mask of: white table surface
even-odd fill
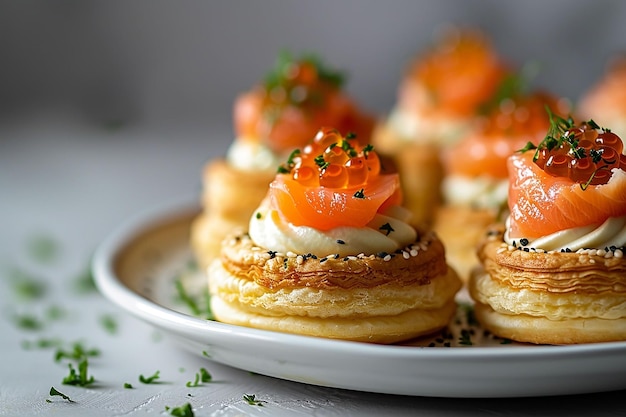
[[[2,122],[0,131],[0,416],[54,415],[65,416],[110,416],[167,415],[165,408],[190,403],[196,416],[379,416],[383,415],[474,416],[529,416],[626,415],[625,391],[572,396],[531,398],[469,399],[409,397],[358,392],[314,386],[275,379],[228,367],[188,353],[147,324],[120,310],[96,291],[84,293],[74,289],[78,278],[86,271],[95,248],[113,229],[130,217],[153,206],[181,199],[192,199],[200,193],[200,172],[206,160],[224,153],[232,137],[228,122],[216,127],[175,125],[133,125],[111,126],[91,124],[63,113],[30,116]],[[97,381],[87,388],[63,385],[62,380],[68,373],[67,362],[54,360],[55,349],[32,347],[36,341],[56,338],[66,346],[79,340],[85,347],[99,349],[100,355],[89,360],[89,373]],[[34,300],[20,298],[16,293],[14,280],[20,273],[44,284],[46,289]],[[185,386],[202,366],[213,375],[213,381],[194,388]],[[41,329],[29,330],[17,326],[15,318],[26,313],[41,321]],[[54,241],[47,257],[35,254],[32,242]],[[159,370],[161,384],[140,384],[139,375],[148,376]],[[241,397],[251,393],[264,402],[262,407],[250,405]],[[108,316],[117,323],[117,331],[110,333],[100,321]],[[48,394],[52,386],[70,397],[73,402]],[[58,318],[50,314],[50,308],[63,313]],[[124,383],[131,383],[134,389],[124,389]]]

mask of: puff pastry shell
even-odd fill
[[[478,251],[482,266],[473,273],[469,285],[470,294],[476,303],[476,316],[483,326],[498,336],[518,341],[540,344],[566,344],[617,341],[626,340],[626,263],[621,250],[569,252],[548,252],[509,247],[502,240],[503,227],[491,230]]]

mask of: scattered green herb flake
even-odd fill
[[[107,314],[100,316],[100,323],[105,330],[110,334],[116,334],[118,330],[118,324],[116,319],[112,316],[108,314]]]
[[[257,400],[255,394],[244,394],[243,396],[243,400],[247,402],[249,405],[258,406],[263,406],[263,404],[267,402],[262,400]]]
[[[123,384],[123,387],[126,389],[133,389],[134,387],[129,383],[127,382]]]
[[[73,288],[76,293],[84,295],[97,292],[97,288],[93,274],[90,266],[87,266],[74,280],[73,284]]]
[[[63,384],[68,385],[72,385],[84,387],[90,385],[95,382],[94,376],[88,377],[88,361],[86,358],[81,360],[78,364],[78,373],[71,363],[68,364],[69,370],[69,375],[65,377],[62,381]]]
[[[57,305],[52,305],[46,309],[45,314],[46,318],[53,321],[59,320],[67,316],[67,311],[61,307]]]
[[[181,279],[179,278],[175,280],[175,284],[178,295],[180,299],[191,311],[193,315],[198,316],[202,313],[195,299],[188,294]]]
[[[201,382],[205,383],[213,381],[212,380],[212,375],[204,368],[200,368],[199,373],[200,371],[200,376]]]
[[[62,393],[56,389],[52,386],[50,389],[49,394],[51,396],[59,396],[68,401],[69,402],[74,402],[70,397]],[[47,402],[51,402],[48,398]]]
[[[30,314],[20,314],[14,316],[13,319],[14,322],[17,327],[24,330],[37,331],[43,329],[43,324],[41,320],[35,316]]]
[[[473,344],[471,340],[471,335],[469,331],[465,329],[463,329],[459,338],[459,344],[461,345],[470,346]]]
[[[57,349],[55,356],[55,361],[59,362],[63,359],[67,359],[71,360],[78,361],[84,360],[90,357],[95,357],[100,356],[100,350],[96,348],[87,349],[81,342],[76,342],[72,344],[71,350],[65,350],[61,348]]]
[[[379,227],[379,230],[381,230],[384,232],[386,232],[386,236],[388,236],[391,232],[395,231],[391,225],[390,223],[386,223]]]
[[[189,381],[186,383],[186,387],[198,387],[200,384],[200,374],[196,372],[194,381]]]
[[[59,247],[56,241],[52,237],[43,235],[33,236],[28,243],[28,253],[37,261],[43,263],[48,263],[56,259],[59,251]]]
[[[8,276],[10,280],[14,294],[21,300],[28,301],[38,300],[44,297],[47,291],[47,287],[44,281],[36,278],[20,269],[16,268],[13,268],[8,271]]]
[[[260,219],[262,218],[262,214],[259,212],[257,212],[255,216],[257,218],[255,219]]]
[[[41,338],[35,341],[22,341],[21,345],[23,349],[29,350],[37,348],[40,349],[57,348],[61,346],[62,342],[58,339]]]
[[[353,196],[356,198],[361,199],[365,199],[364,189],[362,187],[361,189],[355,192]]]
[[[171,416],[180,417],[194,417],[194,413],[193,411],[190,403],[186,403],[181,406],[172,408],[167,406],[165,407],[165,411],[169,413]]]
[[[321,154],[314,158],[314,161],[319,168],[322,169],[322,170],[327,168],[330,164],[329,162],[325,161],[324,156]]]
[[[158,369],[154,374],[148,377],[144,377],[143,373],[139,376],[139,380],[141,383],[148,384],[158,383],[159,382],[155,382],[160,378],[160,372]]]

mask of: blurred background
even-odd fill
[[[601,75],[610,56],[626,49],[626,2],[615,0],[536,0],[514,1],[488,0],[399,0],[233,1],[167,0],[96,1],[74,0],[40,1],[3,0],[0,4],[0,123],[45,111],[68,112],[89,123],[119,124],[156,123],[183,127],[192,125],[209,128],[217,124],[230,128],[231,108],[234,97],[260,79],[268,70],[281,49],[316,52],[332,66],[346,71],[348,75],[347,89],[366,108],[380,114],[389,110],[395,99],[397,84],[408,59],[428,46],[441,28],[449,23],[479,27],[486,32],[501,55],[517,66],[532,60],[540,65],[540,72],[536,82],[561,95],[575,99]]]
[[[611,56],[626,50],[626,2],[615,0],[536,0],[514,1],[490,0],[315,0],[216,1],[116,0],[1,0],[0,11],[0,217],[7,220],[1,238],[10,248],[23,234],[41,230],[63,236],[75,229],[76,246],[91,248],[117,224],[138,211],[185,196],[197,200],[201,192],[201,174],[206,161],[223,154],[233,139],[232,108],[236,95],[247,90],[267,74],[281,50],[316,53],[330,66],[347,72],[346,90],[363,108],[383,117],[395,103],[398,83],[408,62],[431,45],[439,32],[452,24],[479,28],[488,35],[499,54],[515,66],[533,62],[540,68],[534,84],[574,101],[602,75]]]

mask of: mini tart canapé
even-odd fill
[[[218,320],[234,324],[284,332],[331,338],[381,343],[391,343],[431,333],[445,327],[456,310],[455,295],[461,284],[454,271],[446,265],[444,247],[434,234],[413,228],[406,221],[406,210],[399,207],[401,199],[397,174],[382,171],[376,152],[369,146],[363,146],[350,136],[344,137],[333,129],[322,129],[311,144],[292,153],[271,184],[266,198],[251,217],[248,232],[234,235],[223,242],[221,258],[212,263],[208,273],[213,312]]]
[[[371,140],[378,151],[393,158],[398,168],[406,198],[404,204],[413,214],[416,224],[432,223],[435,209],[442,201],[440,186],[445,174],[440,152],[460,139],[472,127],[480,107],[494,95],[508,71],[484,34],[476,30],[453,28],[444,34],[430,49],[415,57],[408,67],[399,85],[396,104],[387,117],[377,123]]]
[[[482,325],[498,336],[524,342],[555,344],[587,343],[626,340],[626,261],[623,257],[626,243],[626,158],[620,138],[608,130],[599,128],[593,121],[575,125],[573,120],[554,117],[552,127],[545,139],[537,146],[529,144],[526,151],[509,157],[510,186],[509,193],[510,214],[505,225],[490,231],[477,252],[483,266],[470,279],[470,292],[476,303],[476,314]]]
[[[445,175],[442,185],[444,203],[437,210],[433,228],[445,244],[448,263],[456,269],[462,279],[467,280],[471,271],[478,263],[476,247],[487,226],[502,219],[507,213],[508,174],[507,167],[507,158],[530,142],[539,142],[550,127],[550,119],[545,107],[553,108],[560,114],[569,114],[568,102],[544,91],[524,92],[522,78],[518,76],[506,80],[501,87],[502,92],[495,96],[492,104],[485,107],[486,113],[478,118],[474,128],[443,152]]]
[[[358,108],[342,89],[345,78],[343,73],[330,68],[312,54],[296,58],[286,52],[279,57],[273,70],[255,87],[237,97],[234,106],[234,125],[236,136],[225,157],[207,162],[203,175],[203,212],[197,219],[192,228],[192,246],[201,265],[206,266],[218,255],[221,241],[234,229],[245,229],[252,213],[266,194],[268,184],[274,179],[276,166],[295,148],[304,146],[322,125],[333,125],[343,130],[353,132],[365,141],[369,138],[373,125],[373,118]]]

